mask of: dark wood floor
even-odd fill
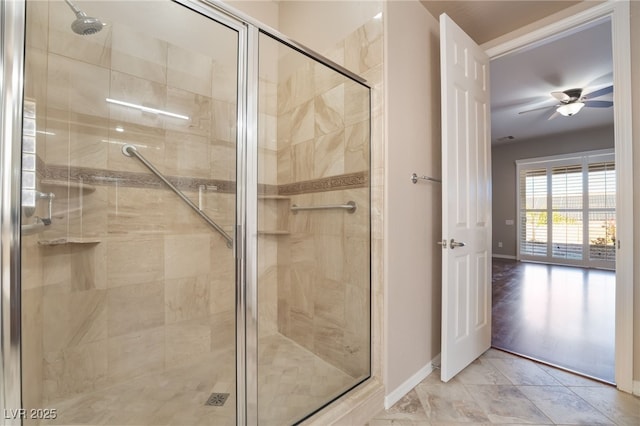
[[[498,259],[493,259],[493,310],[492,343],[494,347],[535,359],[611,383],[614,381],[615,272],[564,266],[529,263]]]

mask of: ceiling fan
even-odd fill
[[[607,108],[613,106],[613,101],[590,100],[613,92],[613,85],[611,85],[583,95],[583,89],[579,88],[551,92],[551,95],[560,103],[555,105],[532,109],[519,112],[521,114],[548,108],[556,108],[555,112],[548,118],[549,121],[560,115],[567,116],[572,116],[578,113],[584,107]]]

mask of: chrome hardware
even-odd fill
[[[416,184],[418,181],[419,180],[423,180],[435,182],[439,183],[443,182],[439,179],[427,176],[419,176],[415,173],[412,173],[411,178],[412,183]]]
[[[27,236],[39,233],[43,231],[48,224],[44,222],[41,218],[35,216],[33,223],[23,224],[21,226],[21,236]]]
[[[31,190],[36,200],[41,199],[48,199],[48,217],[42,218],[34,215],[35,211],[35,207],[23,207],[23,212],[27,218],[34,217],[33,223],[21,224],[21,232],[23,236],[31,235],[42,232],[46,226],[52,225],[52,219],[53,201],[55,197],[55,193],[45,193],[38,191]]]
[[[447,247],[447,240],[440,240],[442,241],[437,241],[436,244],[441,245],[443,249],[446,249]]]
[[[55,199],[55,194],[51,192],[52,193],[46,193],[38,192],[36,197],[43,199],[47,199],[48,201],[48,217],[46,218],[41,218],[41,219],[45,225],[50,225],[52,221],[53,203],[54,197]]]
[[[232,248],[233,246],[233,239],[218,225],[196,205],[183,193],[175,186],[154,166],[143,156],[138,152],[136,147],[132,145],[127,144],[122,146],[122,153],[128,157],[135,157],[164,183],[180,198],[207,223],[221,235],[223,236],[227,243],[227,247]]]
[[[347,212],[351,214],[356,211],[357,207],[356,203],[354,201],[350,201],[345,204],[326,205],[314,206],[298,206],[294,203],[289,209],[295,214],[299,211],[304,210],[320,210],[335,209],[339,209],[350,210]]]
[[[451,249],[455,249],[457,247],[464,247],[465,245],[465,243],[463,242],[457,242],[452,238],[450,241],[450,247]]]

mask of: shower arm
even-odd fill
[[[82,11],[69,0],[64,0],[67,4],[77,16],[86,16],[86,14]]]
[[[226,240],[228,249],[233,247],[233,239],[217,224],[197,206],[183,193],[174,185],[154,166],[143,156],[138,152],[135,146],[126,143],[122,148],[122,151],[125,156],[131,157],[135,157],[164,183],[208,224],[215,230]]]

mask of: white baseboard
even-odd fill
[[[388,409],[401,399],[403,397],[430,374],[434,371],[435,367],[440,365],[440,355],[437,355],[431,362],[420,369],[412,376],[394,390],[385,396],[384,403],[385,409]]]
[[[640,381],[633,381],[633,387],[632,391],[633,395],[640,396]]]
[[[515,256],[509,255],[495,254],[496,253],[492,254],[492,257],[497,258],[508,259],[515,260],[518,258]]]

